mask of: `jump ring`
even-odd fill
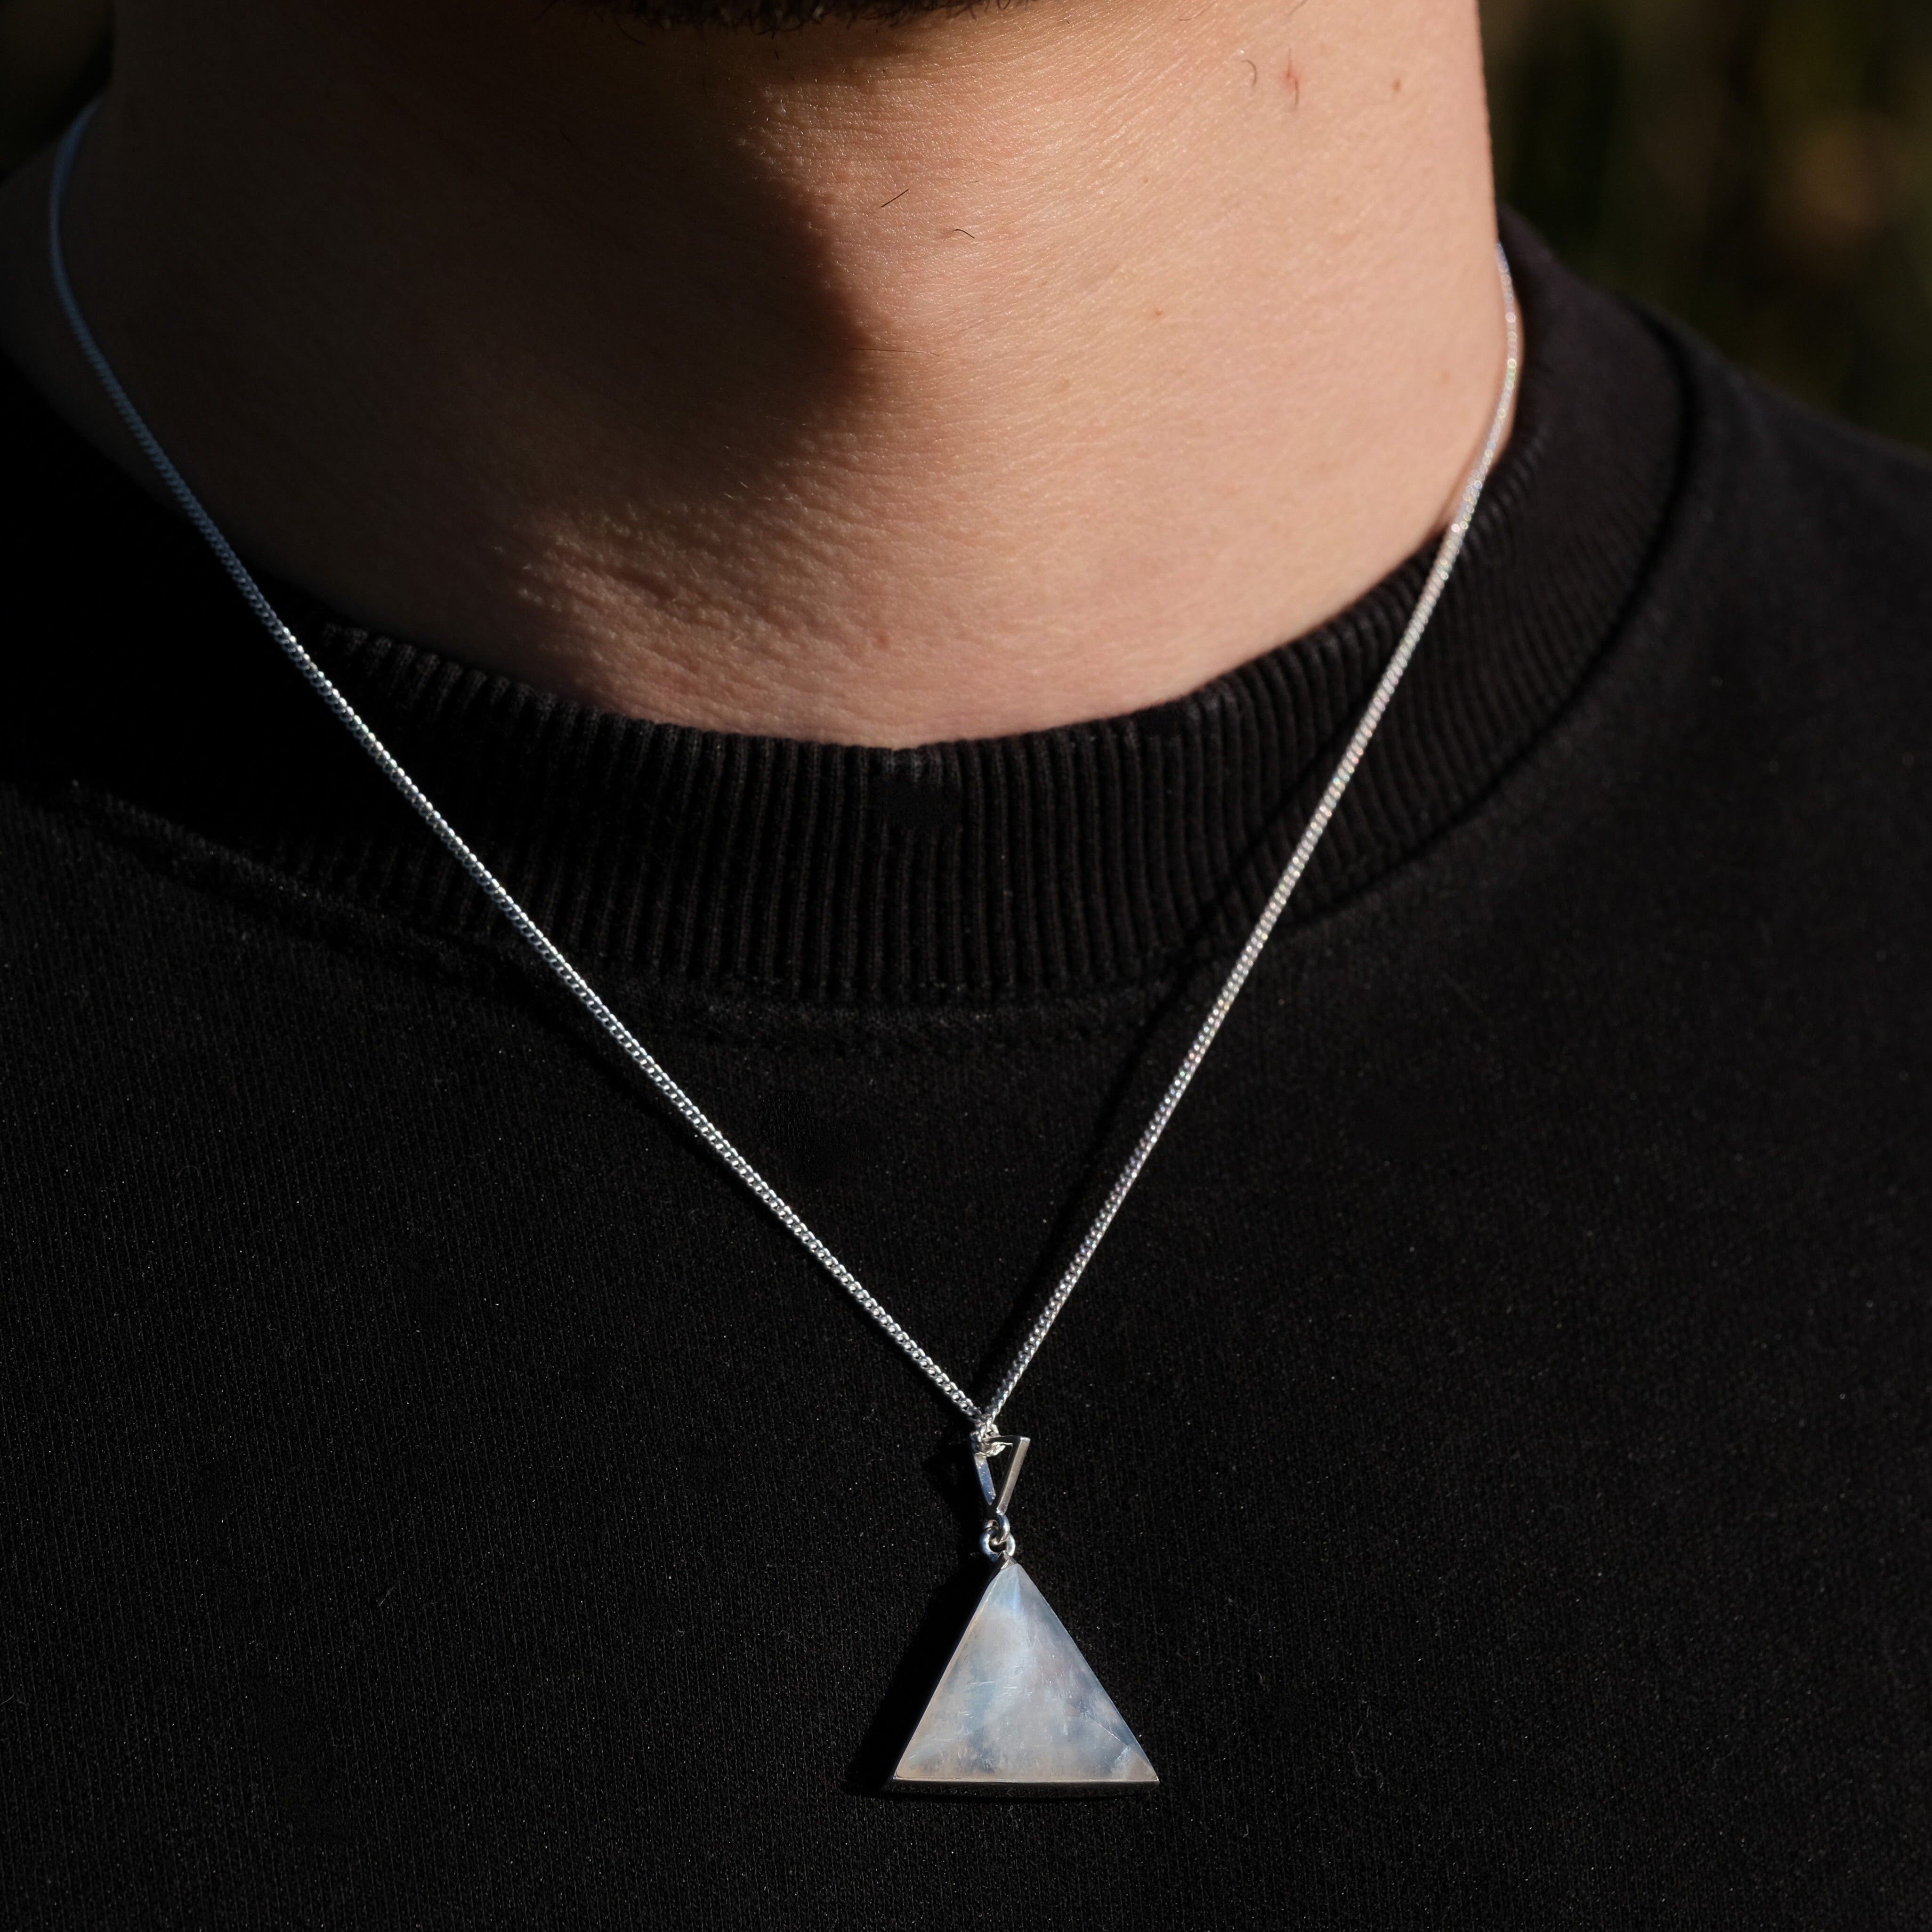
[[[1012,1560],[1017,1554],[1018,1544],[1006,1515],[996,1511],[986,1523],[979,1540],[981,1551],[989,1562],[1000,1564]]]

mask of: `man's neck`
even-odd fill
[[[346,612],[484,665],[622,712],[726,729],[887,745],[1008,732],[1119,712],[1172,698],[1333,614],[1438,529],[1487,422],[1503,352],[1474,10],[1435,0],[1284,8],[1272,0],[1076,0],[885,27],[824,26],[780,38],[646,31],[590,8],[509,0],[200,0],[195,9],[133,7],[70,202],[70,264],[99,337],[163,441],[242,550]],[[39,168],[6,188],[7,345],[81,426],[120,449],[45,287]]]

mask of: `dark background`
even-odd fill
[[[1571,262],[1597,278],[1675,312],[1735,357],[1793,393],[1932,449],[1932,0],[1485,0],[1499,186]],[[101,64],[106,0],[0,0],[0,167],[44,140]]]
[[[1932,0],[1486,0],[1500,188],[1577,267],[1680,315],[1730,354],[1789,390],[1866,424],[1932,448]]]

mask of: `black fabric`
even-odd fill
[[[905,1800],[878,1790],[982,1570],[944,1405],[554,990],[281,661],[191,536],[4,379],[6,633],[0,799],[0,1918],[10,1926],[1922,1926],[1932,1915],[1932,469],[1768,398],[1682,338],[1579,285],[1514,228],[1529,342],[1520,424],[1454,584],[1307,883],[1146,1175],[1006,1418],[1036,1439],[1016,1517],[1028,1564],[1145,1744],[1163,1782],[1132,1798]],[[1419,559],[1330,626],[1161,711],[1010,740],[895,754],[729,739],[590,714],[278,596],[407,765],[690,1088],[941,1360],[983,1377],[1058,1270],[1228,959],[1415,596]]]

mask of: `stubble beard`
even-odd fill
[[[934,16],[959,16],[983,12],[1010,10],[1024,0],[586,0],[598,10],[640,24],[668,29],[775,34],[837,24],[892,24]]]

